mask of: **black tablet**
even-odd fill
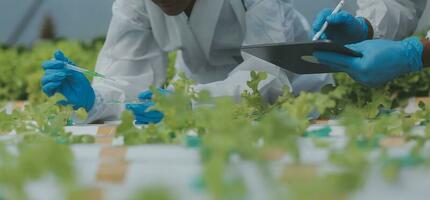
[[[248,53],[271,63],[289,71],[299,74],[307,74],[330,73],[338,72],[332,70],[327,66],[319,63],[317,59],[312,55],[316,51],[325,51],[343,54],[349,56],[358,57],[362,57],[363,55],[341,45],[328,41],[313,41],[315,42],[299,43],[285,43],[275,44],[255,45],[242,47],[242,51]]]

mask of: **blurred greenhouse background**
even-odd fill
[[[36,12],[22,32],[22,35],[18,38],[17,43],[22,44],[29,44],[39,37],[41,27],[45,18],[49,16],[52,18],[55,29],[56,35],[60,37],[65,37],[69,39],[76,39],[88,41],[96,37],[105,35],[111,16],[111,7],[113,0],[26,0],[0,0],[0,43],[7,43],[13,40],[14,33],[17,29],[21,21],[34,5]]]
[[[89,41],[97,37],[105,35],[111,15],[111,7],[113,0],[20,0],[0,0],[0,43],[6,44],[15,42],[19,44],[29,45],[40,36],[42,24],[46,23],[46,16],[50,17],[55,28],[55,34],[60,37]],[[295,0],[294,3],[297,9],[305,15],[310,23],[321,8],[328,7],[334,7],[338,2],[338,0]],[[430,26],[430,3],[417,30],[420,31]],[[346,9],[352,12],[357,7],[355,3],[349,3]],[[20,23],[26,15],[29,19],[28,24]],[[18,30],[21,25],[22,29]],[[21,32],[20,35],[15,33]]]

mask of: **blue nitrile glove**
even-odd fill
[[[45,74],[41,80],[42,88],[43,92],[47,95],[52,97],[56,92],[60,93],[67,98],[65,99],[67,100],[59,102],[62,105],[72,105],[74,109],[84,108],[85,110],[90,111],[94,105],[95,99],[95,93],[89,81],[82,73],[70,70],[66,68],[64,63],[68,63],[74,65],[74,63],[67,58],[61,51],[55,51],[54,56],[55,60],[49,60],[44,62],[42,66],[45,71]]]
[[[320,38],[320,40],[330,40],[336,43],[343,44],[350,44],[360,42],[368,39],[369,29],[368,25],[365,19],[361,17],[355,17],[345,11],[342,11],[336,14],[332,15],[330,14],[334,11],[331,9],[323,9],[316,18],[313,24],[313,28],[314,34],[320,31],[324,23],[327,21],[329,25],[325,32]]]
[[[140,104],[127,104],[126,107],[127,109],[132,111],[135,117],[136,122],[134,123],[139,124],[156,124],[162,121],[165,115],[161,112],[156,110],[150,110],[150,107],[154,106],[155,104],[152,100],[153,95],[152,91],[149,90],[139,94],[138,98],[144,103]],[[160,94],[168,95],[167,94],[171,93],[170,91],[163,89],[157,89]]]
[[[364,57],[351,57],[340,54],[325,52],[315,52],[314,55],[322,64],[329,65],[334,70],[348,73],[351,77],[362,84],[369,86],[379,86],[401,75],[411,72],[420,71],[423,67],[422,56],[424,48],[420,40],[416,37],[412,37],[401,41],[377,40],[370,40],[355,44],[347,45],[347,47],[355,51],[362,53]]]

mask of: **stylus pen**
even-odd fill
[[[320,31],[316,33],[313,39],[313,41],[319,40],[321,36],[326,30],[327,29],[329,24],[328,24],[327,20],[323,25],[323,26]],[[341,0],[339,4],[337,6],[333,11],[331,14],[332,15],[336,14],[343,8],[345,1],[343,0]]]

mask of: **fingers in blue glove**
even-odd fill
[[[68,69],[68,68],[65,67],[65,62],[67,62],[68,61],[54,60],[47,60],[49,61],[45,61],[42,65],[43,68],[47,74],[52,72],[51,70],[57,70],[53,72],[61,71],[62,71],[68,75],[75,74],[81,74],[80,72],[76,72]],[[71,63],[70,61],[69,63]]]
[[[162,121],[165,115],[161,112],[156,110],[147,110],[151,107],[155,105],[155,103],[151,101],[150,101],[153,97],[154,93],[152,91],[148,90],[138,95],[138,98],[143,101],[148,101],[141,104],[127,104],[126,107],[127,109],[132,111],[135,116],[136,122],[136,124],[145,124],[158,123]],[[158,87],[157,92],[161,94],[166,95],[172,93],[168,90],[167,90],[159,88]]]
[[[333,9],[325,8],[327,9],[322,10],[318,15],[312,26],[314,33],[319,32],[321,29],[323,25],[326,21],[328,16],[330,16],[333,11]]]
[[[53,69],[65,69],[65,65],[63,61],[53,60],[47,60],[49,61],[45,61],[42,65],[42,66],[44,70]]]
[[[55,60],[48,60],[43,63],[42,66],[44,70],[55,69],[60,70],[58,69],[65,70],[66,72],[67,68],[65,68],[65,63],[73,64],[73,62],[69,61],[64,55],[61,51],[56,51],[54,54]]]
[[[327,22],[331,25],[340,25],[344,24],[346,25],[348,24],[352,24],[353,22],[356,18],[347,12],[346,11],[342,11],[338,13],[333,15],[329,15],[326,19]]]
[[[360,66],[358,61],[359,61],[363,58],[361,57],[352,57],[341,54],[334,53],[321,51],[318,51],[313,54],[322,64],[331,65],[336,65],[340,67],[346,68],[346,69],[354,67],[358,67]],[[364,54],[365,49],[366,50],[365,46],[366,41],[361,43],[346,45],[345,47],[350,49],[356,52]]]
[[[65,62],[69,64],[75,65],[70,59],[66,57],[62,51],[58,50],[54,53],[54,58],[59,61]]]
[[[41,80],[41,84],[44,85],[50,82],[61,82],[66,78],[66,74],[65,73],[61,71],[55,71],[57,72],[52,71],[54,72],[47,73],[43,76]]]
[[[132,111],[134,115],[136,120],[136,124],[142,124],[159,123],[164,118],[164,114],[160,111],[154,110],[147,111],[149,107],[151,107],[155,105],[155,103],[153,102],[147,102],[149,103],[139,104],[127,104],[126,107],[127,109]]]
[[[148,103],[136,104],[128,104],[126,105],[126,109],[130,110],[136,115],[141,115],[145,113],[146,111],[147,113],[148,108],[153,106],[156,104],[153,102],[146,102]]]
[[[54,95],[57,91],[59,87],[60,87],[62,83],[60,82],[50,82],[48,83],[44,85],[43,84],[42,90],[46,95],[50,97]]]
[[[138,95],[138,98],[141,100],[151,100],[153,96],[153,92],[150,90],[146,90],[148,91],[143,92]]]
[[[361,59],[359,58],[346,56],[341,54],[334,53],[328,52],[316,52],[312,55],[317,58],[320,63],[328,66],[332,69],[336,71],[345,72],[349,74],[354,72],[356,69],[356,59]]]
[[[345,47],[357,52],[362,53],[362,55],[367,48],[367,44],[368,42],[372,42],[372,40],[369,40],[365,41],[358,43],[345,45]]]
[[[164,117],[164,115],[162,112],[153,110],[153,111],[146,112],[144,115],[136,115],[136,124],[154,124],[158,123],[162,121]]]
[[[146,90],[148,91],[143,92],[138,95],[138,98],[141,100],[151,100],[153,96],[153,92],[150,90]],[[159,88],[157,89],[160,94],[167,95],[171,93],[171,91]]]
[[[42,86],[42,90],[45,94],[49,96],[49,97],[54,95],[57,91],[60,86],[61,86],[62,82],[66,77],[65,73],[61,72],[53,73],[51,73],[44,76],[41,81]]]
[[[167,95],[172,93],[172,91],[160,88],[157,89],[159,93],[163,95]]]

